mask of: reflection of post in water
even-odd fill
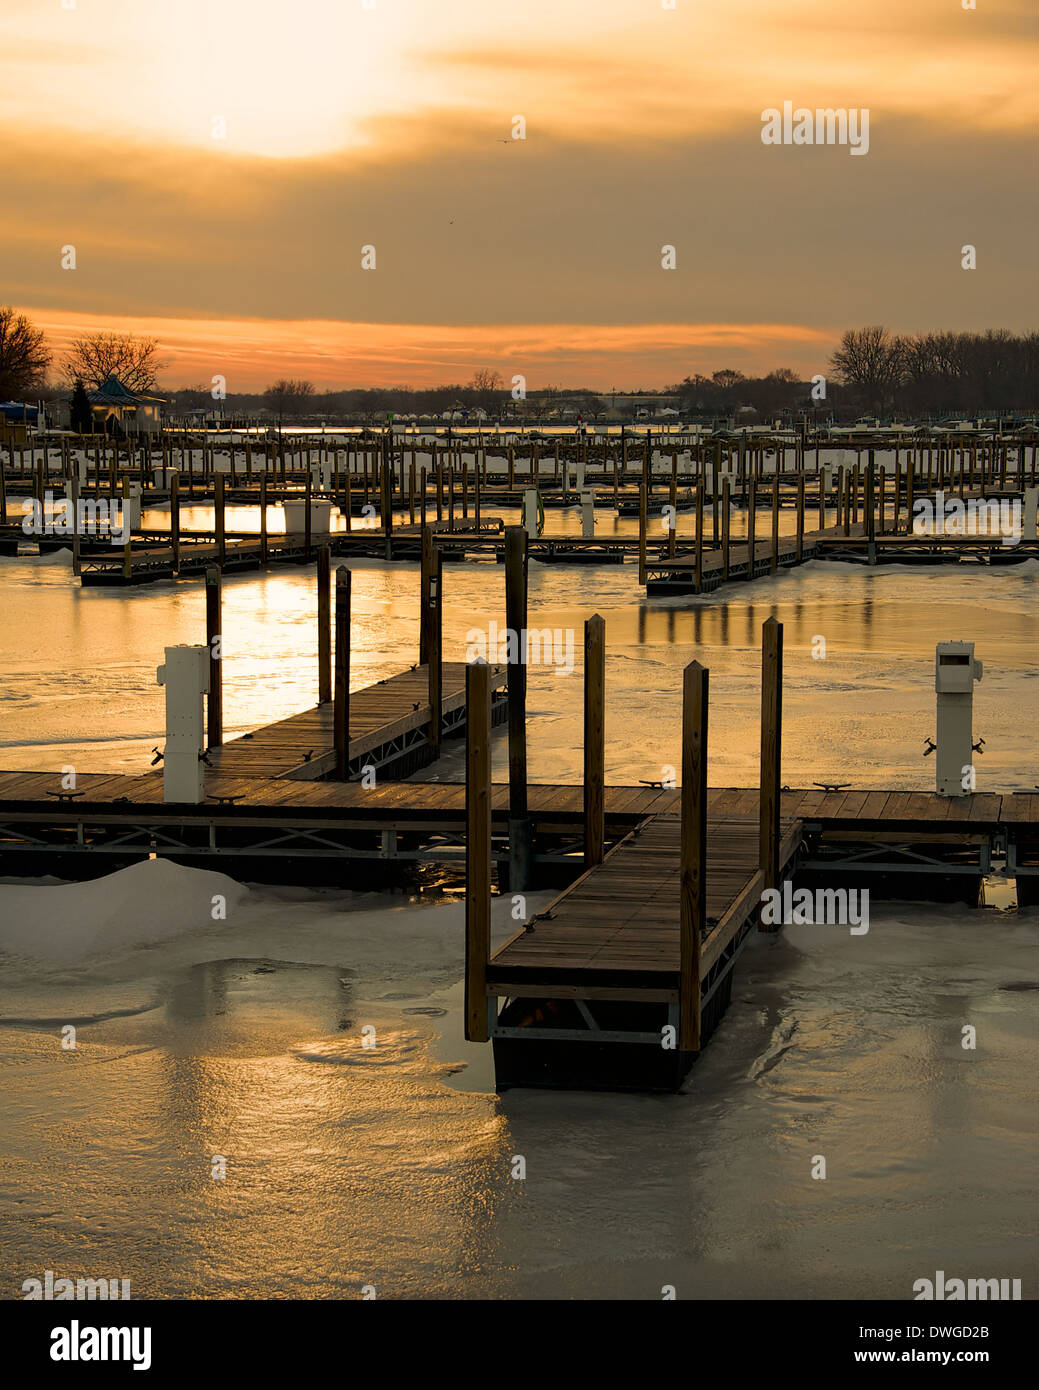
[[[868,592],[860,600],[860,608],[862,623],[862,644],[865,649],[872,650],[873,642],[874,607],[872,598]]]

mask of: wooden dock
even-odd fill
[[[422,753],[431,747],[428,735],[431,718],[428,665],[419,665],[349,694],[349,773],[356,777],[365,766],[387,776],[399,776],[423,764]],[[225,779],[280,778],[315,780],[329,775],[336,767],[334,705],[326,702],[207,750],[207,759],[215,774],[213,788],[222,786]],[[441,740],[464,730],[466,663],[454,662],[442,666]],[[495,665],[492,675],[496,723],[503,717],[507,674],[505,666]]]
[[[494,953],[488,967],[488,992],[503,997],[534,992],[540,997],[574,997],[577,986],[582,997],[595,999],[601,986],[609,992],[621,986],[650,990],[653,1000],[677,1001],[679,958],[680,821],[676,815],[652,815],[605,856],[603,863],[587,871],[534,920]],[[750,817],[709,817],[707,845],[707,918],[702,936],[701,959],[706,968],[717,959],[741,924],[756,910],[763,881],[758,863],[759,829],[757,815]],[[793,859],[803,833],[800,821],[784,820],[780,863],[784,871]]]
[[[704,547],[699,556],[694,550],[674,557],[646,558],[646,593],[655,596],[710,593],[731,582],[748,581],[815,560],[851,560],[872,564],[974,564],[1004,566],[1039,558],[1039,539],[1023,540],[1012,546],[1003,546],[998,539],[974,536],[868,536],[860,522],[846,531],[838,527],[805,532],[802,537],[784,536],[775,541],[756,541],[752,562],[750,544],[738,541],[725,550]]]
[[[691,1047],[680,1037],[683,990],[696,989],[696,1049],[706,1043],[731,999],[732,973],[738,953],[756,924],[765,877],[759,865],[759,818],[709,818],[706,845],[706,918],[699,935],[692,981],[684,968],[680,913],[682,869],[680,817],[659,815],[649,818],[493,954],[486,968],[486,992],[490,1003],[488,1033],[494,1047],[497,1087],[540,1085],[555,1088],[676,1089],[691,1064]],[[789,872],[800,844],[801,823],[787,820],[781,824],[780,873]]]

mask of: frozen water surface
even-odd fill
[[[383,1297],[659,1297],[667,1284],[681,1297],[911,1297],[913,1280],[935,1274],[1022,1278],[1026,1298],[1037,1284],[1034,1136],[1039,1115],[1034,1062],[1039,996],[1036,916],[1012,911],[872,904],[869,934],[799,926],[749,943],[724,1023],[676,1098],[493,1091],[489,1050],[461,1039],[462,905],[385,893],[259,888],[154,861],[84,885],[0,883],[0,1038],[4,1121],[0,1134],[0,1240],[5,1298],[33,1276],[129,1277],[137,1297],[357,1297],[368,1283]],[[678,759],[680,669],[694,654],[711,668],[711,783],[750,786],[756,781],[759,628],[773,612],[786,624],[785,781],[843,780],[861,787],[929,787],[934,768],[919,755],[933,727],[933,644],[944,637],[974,638],[986,672],[975,698],[975,730],[986,738],[978,789],[1031,789],[1036,711],[1036,568],[907,570],[817,565],[703,600],[638,601],[631,567],[586,571],[531,566],[531,625],[578,626],[595,609],[608,619],[608,779],[652,778]],[[204,622],[201,586],[183,583],[129,593],[79,590],[60,564],[0,560],[0,765],[141,770],[162,734],[162,692],[153,682],[164,644],[200,640]],[[225,719],[234,733],[313,703],[315,687],[313,573],[286,571],[225,581]],[[354,682],[364,685],[416,659],[416,569],[366,564],[354,572]],[[573,676],[530,670],[530,773],[535,781],[576,781],[580,767],[580,667]],[[446,568],[445,655],[462,657],[467,629],[503,612],[502,573],[492,565]],[[460,776],[459,747],[433,775]],[[505,903],[496,903],[496,937],[511,931]],[[76,1051],[61,1048],[65,1024],[76,1026]],[[960,1046],[966,1024],[977,1028],[977,1048]],[[826,660],[810,656],[815,637],[826,637]]]

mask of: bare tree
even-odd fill
[[[50,358],[42,330],[35,327],[27,317],[6,306],[0,306],[0,397],[7,399],[23,399],[37,388],[42,387]]]
[[[315,394],[315,388],[312,382],[304,380],[279,379],[264,391],[264,402],[268,409],[279,416],[287,414],[303,415],[307,405]]]
[[[730,390],[746,380],[744,374],[734,369],[723,369],[712,373],[712,382],[718,387],[724,390]]]
[[[65,378],[71,386],[80,378],[88,388],[98,389],[112,375],[116,376],[129,391],[145,394],[155,389],[158,372],[168,364],[158,359],[159,345],[156,340],[128,334],[96,332],[75,339],[63,364]]]
[[[843,334],[840,346],[831,358],[831,370],[839,382],[858,389],[862,393],[866,404],[876,408],[882,407],[891,399],[904,378],[906,363],[906,346],[902,339],[892,336],[883,326],[871,326],[857,330],[848,330]]]
[[[469,390],[481,393],[500,391],[503,386],[503,379],[500,373],[491,369],[483,368],[475,371],[469,383]]]

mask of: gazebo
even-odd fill
[[[93,413],[103,428],[107,428],[110,421],[114,421],[125,429],[129,428],[137,432],[156,432],[161,428],[160,410],[165,398],[145,393],[136,393],[128,389],[117,376],[111,375],[95,390],[88,392],[88,399]]]

